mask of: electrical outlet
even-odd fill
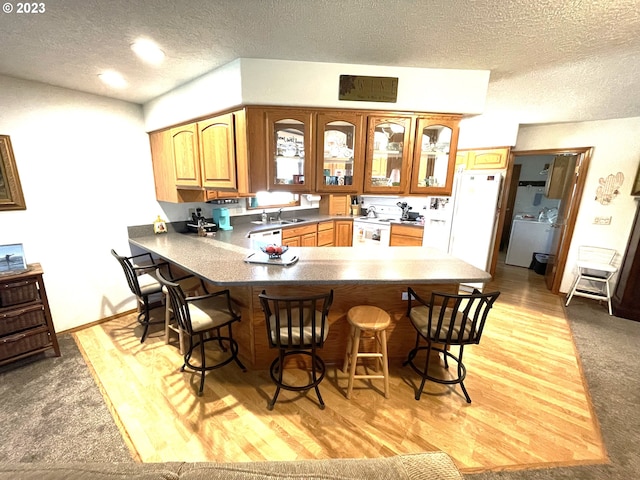
[[[408,292],[402,292],[401,300],[406,301],[409,299]],[[416,298],[412,296],[412,299],[414,299]]]
[[[610,216],[608,217],[595,217],[593,223],[597,225],[610,225],[612,217]]]
[[[190,220],[192,219],[194,214],[196,213],[196,209],[194,208],[189,208],[188,211],[188,220]]]

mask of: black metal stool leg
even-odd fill
[[[143,332],[140,343],[144,343],[145,340],[148,333],[149,324],[150,316],[150,309],[148,297],[144,298],[142,318],[141,320],[139,315],[139,321],[144,327]]]
[[[206,371],[205,348],[204,336],[200,333],[199,338],[200,344],[201,360],[200,375],[201,373],[200,385],[198,393],[198,396],[202,396],[204,387],[205,375]]]

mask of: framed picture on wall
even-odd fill
[[[632,196],[640,196],[640,168],[639,166],[634,182],[632,186],[631,193]]]
[[[0,210],[25,210],[26,206],[11,144],[10,139],[8,135],[0,135]]]

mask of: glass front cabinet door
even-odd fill
[[[268,143],[268,159],[267,170],[269,190],[278,191],[308,192],[312,190],[313,180],[313,146],[311,141],[312,113],[291,109],[275,109],[266,111]]]
[[[325,112],[317,114],[316,131],[317,144],[316,179],[316,191],[323,192],[357,193],[362,189],[364,170],[364,117],[362,113],[346,112]]]
[[[411,134],[413,122],[412,117],[400,117],[370,116],[368,121],[367,140],[367,147],[365,167],[364,192],[385,194],[394,193],[406,193],[408,189],[411,155]]]
[[[451,195],[455,170],[457,144],[458,140],[458,118],[432,116],[434,117],[418,117],[417,125],[410,193],[421,193],[433,195]]]

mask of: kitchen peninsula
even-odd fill
[[[130,228],[130,243],[133,251],[140,249],[165,260],[221,289],[228,288],[242,315],[242,320],[234,330],[234,336],[239,342],[241,359],[251,368],[267,368],[275,354],[269,351],[264,317],[257,296],[264,289],[270,294],[301,295],[334,290],[334,301],[330,311],[330,331],[322,355],[326,362],[337,364],[343,361],[346,345],[348,329],[346,313],[350,307],[363,304],[375,305],[389,312],[392,318],[392,324],[388,331],[390,360],[403,360],[415,342],[415,332],[405,317],[407,302],[401,298],[409,285],[426,298],[432,290],[456,292],[460,283],[484,283],[490,280],[490,274],[456,258],[425,247],[354,248],[350,247],[306,247],[292,248],[288,251],[299,256],[299,260],[291,266],[250,264],[243,261],[252,251],[247,247],[246,231],[218,232],[215,237],[202,237],[174,232],[158,235],[144,233],[140,235]]]

